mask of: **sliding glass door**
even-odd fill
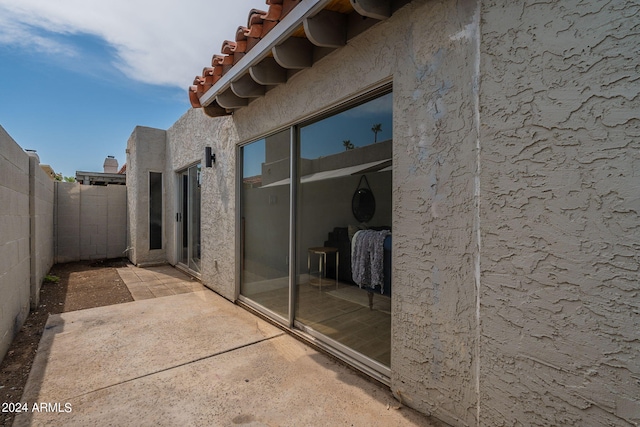
[[[298,187],[297,250],[298,268],[295,317],[307,330],[325,337],[337,345],[344,346],[385,366],[390,366],[391,299],[390,262],[392,207],[391,197],[392,187],[391,167],[392,159],[392,146],[391,93],[326,118],[301,126],[299,130],[300,176]]]
[[[342,110],[241,147],[242,178],[241,201],[241,298],[285,323],[293,324],[340,353],[347,354],[382,372],[390,366],[391,302],[392,147],[392,94],[388,92]]]
[[[289,175],[290,163],[289,159],[290,131],[286,130],[242,147],[241,251],[241,295],[247,298],[279,316],[284,323],[289,315],[289,228],[290,190]]]
[[[195,273],[200,273],[201,269],[201,247],[200,243],[201,213],[201,165],[197,164],[179,173],[179,183],[180,187],[178,209],[176,220],[178,224],[178,245],[179,251],[178,258],[179,262]]]

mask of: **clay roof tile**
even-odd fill
[[[271,4],[268,10],[265,14],[261,15],[261,18],[266,21],[279,21],[282,14],[282,10],[283,10],[282,4]]]
[[[278,23],[278,21],[269,21],[265,20],[263,24],[263,29],[261,37],[265,37]]]
[[[214,54],[212,60],[212,64],[215,69],[214,73],[221,76],[225,74],[230,70],[234,63],[234,54],[228,55],[224,55]]]
[[[221,67],[207,67],[203,69],[204,85],[213,85],[220,79],[222,74],[222,70],[220,70],[216,69]]]
[[[223,54],[231,54],[235,52],[237,43],[234,41],[225,40],[222,45],[221,52]]]
[[[246,37],[245,33],[247,30],[247,28],[243,26],[239,26],[236,31],[236,35],[235,40],[238,41],[242,41],[242,40],[246,41]]]
[[[283,0],[282,3],[283,7],[281,17],[280,19],[282,19],[294,8],[299,4],[301,0]]]
[[[257,45],[260,40],[260,38],[258,37],[251,37],[247,38],[247,43],[246,52],[248,52],[256,45]]]
[[[226,55],[214,54],[212,60],[212,64],[214,67],[222,65],[229,65],[233,64],[233,55]]]
[[[260,38],[262,33],[263,27],[262,23],[259,24],[255,23],[248,28],[247,28],[245,32],[245,36],[249,39],[250,38]]]
[[[241,59],[245,56],[245,53],[243,52],[236,52],[234,55],[234,60],[233,65],[235,65]]]
[[[242,41],[237,41],[235,42],[235,46],[234,53],[236,54],[246,52],[247,42],[246,40],[240,40]]]
[[[196,88],[196,92],[198,95],[202,94],[212,87],[214,83],[214,78],[212,77],[208,77],[196,76],[193,82],[193,84]]]
[[[211,66],[203,69],[203,76],[197,76],[189,90],[189,97],[193,108],[202,108],[198,97],[214,84],[228,71],[270,31],[294,8],[303,0],[265,0],[269,7],[267,12],[253,8],[248,14],[248,27],[240,26],[236,29],[235,42],[227,40],[223,42],[221,53],[213,55]]]
[[[199,98],[196,92],[197,90],[196,86],[192,86],[189,88],[188,95],[189,93],[189,98],[192,108],[202,108]]]
[[[262,16],[267,14],[267,12],[265,11],[260,10],[256,9],[252,9],[249,13],[248,18],[248,22],[247,27],[250,27],[255,24],[261,24],[264,19]]]

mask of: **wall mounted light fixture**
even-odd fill
[[[212,167],[212,166],[216,161],[216,157],[215,153],[212,153],[212,148],[210,147],[205,147],[205,165],[207,168]]]

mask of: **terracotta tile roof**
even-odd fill
[[[262,175],[257,175],[255,176],[243,178],[243,184],[246,186],[254,188],[255,187],[260,187],[262,184]]]
[[[189,89],[189,98],[193,108],[202,108],[199,97],[210,88],[267,34],[295,7],[299,4],[301,0],[265,0],[269,6],[267,11],[252,9],[249,13],[246,27],[242,26],[238,27],[234,41],[225,40],[222,45],[221,54],[214,54],[212,60],[211,67],[205,67],[201,76],[196,76],[192,85]]]
[[[312,7],[316,15],[305,18],[304,25],[284,28],[288,39],[273,47],[273,51],[259,52],[258,56],[263,59],[253,63],[257,55],[252,54],[251,77],[246,69],[246,65],[223,83],[225,89],[221,89],[213,95],[208,94],[204,106],[201,102],[201,97],[224,76],[288,15],[301,4],[302,0],[266,0],[267,10],[251,9],[248,14],[246,26],[239,26],[233,40],[224,40],[220,52],[213,55],[210,67],[205,67],[200,76],[196,76],[188,91],[190,102],[193,108],[205,108],[206,114],[214,116],[228,114],[234,109],[247,105],[249,99],[264,95],[266,86],[283,83],[290,75],[298,70],[313,65],[313,47],[336,49],[346,43],[348,33],[353,35],[363,31],[371,25],[391,14],[391,2],[380,0],[373,1],[376,11],[362,10],[362,5],[354,0],[317,0],[305,3],[305,8]],[[346,19],[349,14],[359,14],[356,25],[355,31],[346,27],[355,25]],[[390,12],[378,12],[381,4],[384,9],[386,3]],[[306,9],[298,15],[305,13],[310,14],[311,10]],[[301,49],[305,51],[303,55],[297,55]],[[328,38],[326,28],[330,28]],[[260,75],[255,77],[254,72]]]

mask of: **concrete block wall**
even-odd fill
[[[30,238],[31,258],[30,262],[31,270],[31,282],[30,293],[31,309],[35,309],[39,305],[40,289],[43,281],[54,263],[54,194],[55,182],[42,170],[36,157],[30,157],[30,222],[31,234]]]
[[[109,185],[104,187],[105,193],[107,210],[106,219],[106,251],[106,258],[114,258],[127,256],[126,252],[127,246],[127,193],[126,186],[118,185]]]
[[[109,258],[124,256],[126,248],[127,220],[126,186],[99,187],[53,181],[40,167],[38,156],[28,155],[0,126],[0,360],[2,359],[15,335],[20,329],[30,310],[38,306],[41,284],[54,262]]]
[[[71,183],[57,182],[56,187],[56,262],[60,263],[83,260],[113,258],[126,256],[127,220],[127,200],[126,187],[118,185],[108,186],[93,186]]]
[[[42,280],[50,268],[53,262],[52,226],[53,222],[53,183],[39,167],[36,157],[29,157],[2,127],[0,127],[0,360],[3,358],[13,338],[24,322],[31,306],[37,305],[38,294]]]
[[[55,217],[55,225],[56,263],[70,262],[80,260],[80,232],[79,228],[80,220],[80,197],[81,185],[74,183],[60,182],[56,185],[55,192],[55,196],[56,200],[55,205],[56,212]]]

